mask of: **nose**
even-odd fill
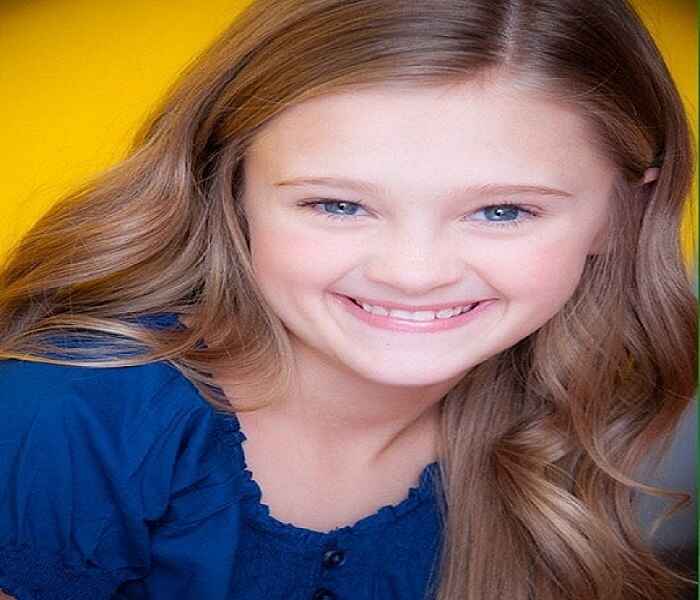
[[[444,232],[439,233],[426,231],[424,226],[419,232],[414,228],[382,237],[370,250],[370,256],[365,271],[365,278],[378,285],[393,288],[405,298],[428,296],[432,290],[457,284],[463,277],[465,269],[464,261],[457,251],[457,247]]]

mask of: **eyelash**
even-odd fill
[[[479,208],[477,212],[495,208],[513,208],[527,214],[527,218],[516,221],[483,221],[489,225],[499,228],[504,227],[518,227],[524,223],[532,219],[540,216],[539,212],[535,210],[525,208],[518,204],[511,202],[501,202],[501,203],[484,206]],[[298,205],[302,207],[308,207],[317,215],[328,218],[332,220],[344,220],[356,218],[356,215],[344,215],[322,212],[316,207],[327,204],[346,204],[356,206],[361,208],[367,210],[361,203],[346,201],[339,201],[323,199],[319,200],[300,202]]]

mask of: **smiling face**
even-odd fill
[[[460,377],[471,368],[533,333],[561,309],[578,285],[587,254],[602,250],[614,172],[612,166],[596,155],[581,118],[560,106],[525,95],[504,81],[433,88],[379,88],[316,98],[286,110],[258,134],[246,159],[243,205],[249,221],[253,268],[266,299],[287,328],[295,351],[311,369],[315,362],[343,373],[388,386],[429,386]],[[448,329],[382,316],[369,323],[357,308],[339,300],[338,295],[418,308],[433,305],[461,305],[483,300],[474,314]],[[292,184],[300,179],[336,178],[353,182]]]

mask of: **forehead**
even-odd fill
[[[249,154],[258,172],[272,175],[287,174],[339,174],[378,178],[384,180],[395,178],[397,183],[416,182],[439,175],[446,180],[484,182],[502,179],[506,175],[526,180],[546,177],[547,181],[574,190],[585,183],[586,176],[596,176],[612,167],[598,152],[591,140],[588,124],[571,109],[518,88],[502,80],[486,80],[431,87],[377,87],[322,96],[289,108],[267,124],[253,141]]]

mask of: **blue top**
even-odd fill
[[[165,361],[134,367],[96,368],[7,360],[0,362],[0,587],[18,600],[272,600],[423,600],[439,556],[441,528],[434,485],[440,484],[437,462],[426,466],[418,483],[399,504],[385,507],[349,526],[322,533],[276,520],[261,501],[261,490],[246,466],[243,444],[246,438],[234,414],[217,411],[179,371]]]

